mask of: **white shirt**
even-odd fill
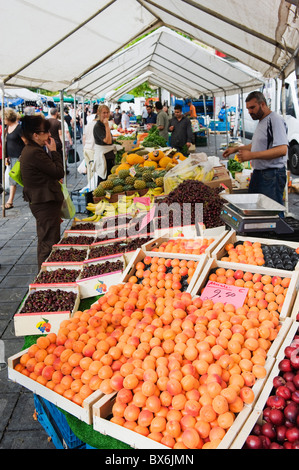
[[[125,112],[123,115],[122,113],[121,125],[123,129],[127,129],[129,127],[130,119],[129,121],[129,117]]]
[[[95,142],[94,141],[93,128],[97,121],[95,120],[94,120],[90,122],[85,126],[84,133],[85,139],[85,143],[84,147],[85,149],[94,150],[94,146]]]

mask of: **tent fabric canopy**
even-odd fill
[[[50,2],[12,0],[1,4],[0,80],[7,86],[30,87],[40,87],[50,91],[65,90],[80,90],[83,96],[92,98],[126,83],[147,71],[152,71],[151,80],[159,82],[166,76],[170,86],[175,86],[175,80],[183,92],[186,87],[199,93],[233,93],[233,82],[236,90],[243,84],[238,78],[239,70],[230,68],[228,61],[224,61],[227,68],[225,73],[219,72],[219,63],[211,53],[209,66],[212,77],[202,76],[199,68],[203,58],[193,51],[195,44],[191,42],[180,42],[178,47],[169,44],[166,34],[158,44],[147,42],[144,49],[132,48],[139,54],[138,64],[127,54],[121,65],[114,58],[126,45],[143,34],[163,26],[179,31],[225,54],[266,78],[275,78],[283,72],[287,77],[295,68],[294,57],[298,54],[299,34],[299,19],[296,5],[286,0],[262,0],[248,0],[244,2],[237,0],[151,0],[90,0],[84,3],[79,0],[54,0]],[[123,81],[119,84],[112,68],[116,64]],[[253,85],[256,77],[247,77],[248,88]],[[106,76],[102,75],[104,63],[108,67]],[[178,73],[178,56],[183,73]],[[13,19],[14,34],[10,34]],[[124,61],[129,57],[131,65]],[[186,69],[192,62],[192,70]],[[95,80],[93,88],[90,79]],[[232,82],[228,85],[229,78]]]
[[[164,88],[182,97],[196,97],[203,93],[210,95],[237,94],[242,90],[246,92],[261,86],[262,82],[260,75],[243,66],[242,68],[219,57],[195,43],[166,27],[161,27],[136,43],[115,55],[74,84],[75,88],[68,90],[79,93],[84,90],[88,93],[94,94],[110,92],[112,87],[118,88],[111,97],[116,98],[149,79],[151,84],[158,86],[165,80]]]

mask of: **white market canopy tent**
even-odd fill
[[[73,91],[105,95],[106,91],[111,91],[111,85],[117,89],[110,98],[117,98],[147,80],[151,84],[165,88],[182,98],[191,97],[197,97],[202,93],[209,95],[237,94],[243,91],[248,91],[261,86],[262,81],[260,75],[243,66],[242,69],[236,65],[215,55],[215,54],[166,27],[161,27],[133,45],[123,50],[105,62],[74,84],[76,87]]]
[[[266,78],[275,78],[283,72],[287,77],[295,68],[295,58],[298,54],[299,34],[299,21],[297,13],[297,3],[293,0],[147,0],[89,0],[85,2],[78,0],[53,0],[49,2],[13,0],[1,0],[0,80],[7,86],[44,88],[51,91],[78,89],[85,96],[93,96],[95,92],[101,94],[102,86],[114,88],[110,76],[97,75],[95,71],[126,45],[139,36],[161,26],[167,26],[228,55]],[[189,41],[187,47],[180,41],[179,49],[168,41],[168,35],[163,34],[151,61],[146,55],[155,47],[148,41],[144,50],[136,48],[135,52],[139,54],[135,71],[130,69],[125,61],[119,70],[120,74],[126,69],[121,86],[146,71],[152,71],[151,80],[157,84],[169,79],[169,87],[177,83],[179,88],[197,91],[197,95],[215,90],[222,93],[228,85],[242,86],[237,69],[230,69],[226,61],[227,70],[225,74],[219,73],[219,61],[209,64],[211,75],[208,85],[197,70],[202,61],[196,54],[193,58],[193,43]],[[192,63],[192,69],[181,76],[170,65],[170,61],[182,55],[185,59],[185,67]],[[90,80],[92,74],[97,88],[92,90]],[[230,80],[230,85],[225,84],[225,78]],[[192,45],[192,54],[188,49]]]

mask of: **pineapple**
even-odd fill
[[[137,179],[134,184],[134,188],[138,190],[141,190],[146,188],[146,182],[140,179]]]
[[[155,179],[155,182],[156,186],[161,187],[163,187],[164,183],[164,181],[163,177],[159,177]]]
[[[116,185],[118,186],[114,186],[113,191],[113,193],[120,193],[124,191],[124,186],[120,185]]]
[[[125,180],[125,184],[128,185],[132,185],[133,187],[135,180],[135,178],[131,176],[128,176]]]
[[[152,181],[152,172],[150,171],[145,171],[144,173],[143,171],[142,178],[145,182],[149,182]]]
[[[114,181],[112,180],[107,180],[100,183],[100,184],[104,190],[108,190],[112,189],[114,185]]]
[[[124,170],[120,170],[118,173],[118,177],[121,179],[126,179],[129,175],[130,177],[130,173],[129,170],[122,169]]]
[[[101,197],[105,196],[105,191],[103,187],[99,185],[93,192],[93,196],[96,197]]]

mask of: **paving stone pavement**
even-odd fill
[[[34,419],[34,401],[32,392],[19,385],[8,380],[7,373],[7,358],[21,351],[24,345],[24,337],[15,337],[13,318],[22,300],[28,291],[28,286],[34,279],[37,273],[36,250],[37,240],[35,226],[35,221],[29,209],[28,204],[23,200],[21,187],[18,186],[13,209],[6,211],[5,217],[0,216],[0,341],[4,343],[5,357],[5,363],[0,356],[0,449],[39,449],[46,450],[55,449],[54,444],[48,439],[48,435],[39,422]],[[67,177],[67,186],[69,191],[80,189],[86,185],[86,177],[77,173],[75,164],[69,165],[70,173]],[[290,194],[290,210],[299,220],[299,194]],[[198,152],[204,152],[210,155],[216,155],[215,141],[213,137],[209,147],[196,148]],[[63,221],[61,229],[61,234],[67,228],[72,221]],[[217,136],[217,149],[225,136]],[[82,145],[78,144],[77,149],[82,159]]]

